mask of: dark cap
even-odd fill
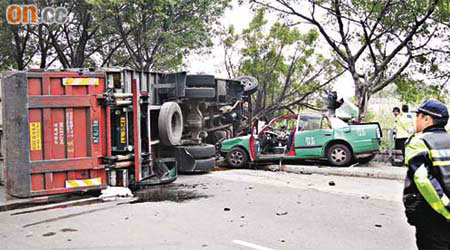
[[[445,104],[436,100],[430,99],[429,99],[422,102],[417,109],[412,112],[419,113],[423,113],[431,116],[435,118],[447,118],[448,120],[449,115],[448,110]]]
[[[406,112],[405,113],[409,111],[409,106],[407,104],[403,104],[402,107],[402,112]]]
[[[400,110],[399,107],[394,107],[392,111],[393,112],[399,112],[400,114]]]

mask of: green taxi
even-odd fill
[[[229,166],[239,168],[250,162],[307,159],[327,159],[331,165],[340,166],[346,166],[356,161],[363,163],[369,162],[379,150],[382,133],[379,123],[370,123],[348,124],[340,119],[335,117],[328,118],[327,115],[302,113],[298,115],[293,114],[285,115],[274,119],[267,124],[259,129],[258,122],[253,123],[250,135],[237,137],[225,140],[220,143],[219,148],[221,155],[224,156]]]

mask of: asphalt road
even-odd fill
[[[181,176],[175,183],[164,187],[140,191],[139,196],[145,202],[131,203],[127,200],[25,213],[28,209],[11,211],[0,213],[0,249],[215,249],[257,249],[261,250],[274,249],[377,249],[415,249],[413,228],[406,223],[401,202],[402,182],[397,180],[371,179],[367,178],[314,175],[298,175],[289,173],[246,170],[229,170],[200,175]]]

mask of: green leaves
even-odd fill
[[[448,98],[448,93],[444,92],[441,86],[434,84],[428,84],[421,80],[416,80],[408,78],[406,74],[401,76],[395,81],[396,89],[396,93],[407,103],[413,103],[417,104],[424,100],[424,99],[431,98],[437,99],[445,103]]]
[[[272,10],[292,23],[307,23],[317,28],[321,36],[336,58],[335,65],[341,64],[349,72],[353,79],[357,104],[360,110],[360,115],[364,115],[367,109],[369,98],[374,94],[393,83],[415,63],[420,64],[420,56],[429,57],[434,57],[437,50],[450,54],[448,47],[435,45],[444,41],[448,44],[450,35],[443,36],[448,30],[450,7],[449,0],[304,0],[301,4],[285,1],[257,0],[258,4]],[[427,73],[440,71],[436,66],[432,65],[427,68]],[[448,27],[443,31],[439,31],[440,27]],[[404,83],[400,80],[399,84],[403,87]],[[414,79],[409,75],[408,79]],[[441,38],[435,40],[436,36]]]
[[[0,50],[0,60],[2,66],[10,65],[10,58],[15,59],[18,68],[24,68],[33,56],[42,55],[49,58],[47,62],[53,62],[55,58],[65,67],[107,66],[105,65],[130,66],[137,69],[166,71],[177,69],[183,65],[183,60],[193,51],[200,53],[207,51],[212,45],[212,39],[217,33],[216,26],[225,9],[230,6],[230,0],[129,0],[83,0],[79,1],[53,0],[46,3],[51,6],[63,6],[69,10],[69,21],[63,25],[49,25],[44,28],[45,33],[39,34],[35,26],[30,29],[26,26],[14,26],[16,31],[9,29],[11,25],[2,25],[5,29],[0,30],[0,38],[6,43]],[[5,12],[8,2],[1,2],[0,7]],[[48,66],[44,59],[41,67]],[[16,34],[17,39],[10,38]]]
[[[107,22],[115,24],[112,27],[123,39],[126,50],[129,54],[134,67],[147,70],[151,69],[156,70],[171,70],[175,69],[183,64],[183,59],[192,51],[200,51],[213,45],[211,39],[216,31],[212,28],[214,24],[223,13],[224,9],[228,6],[230,0],[222,0],[218,1],[208,0],[201,0],[197,1],[191,0],[156,0],[151,2],[142,0],[124,1],[113,0],[109,1],[104,0],[98,5],[112,11],[116,10],[114,15],[106,15],[102,16]]]
[[[297,107],[310,96],[317,95],[317,90],[321,88],[320,83],[336,72],[336,64],[332,63],[317,51],[319,32],[313,28],[303,33],[296,28],[281,22],[275,22],[270,25],[266,18],[264,8],[256,9],[255,15],[247,28],[243,30],[241,34],[236,34],[233,27],[227,28],[228,34],[222,34],[222,43],[225,48],[225,54],[229,56],[225,62],[227,69],[232,70],[229,74],[235,77],[239,75],[250,75],[256,77],[259,82],[259,87],[255,96],[255,114],[262,111],[268,118],[276,112],[282,113],[284,109]],[[230,56],[229,51],[239,52],[234,57]]]

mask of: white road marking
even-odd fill
[[[234,240],[232,241],[235,245],[236,244],[248,247],[253,249],[262,250],[274,250],[270,248],[268,248],[251,243],[239,240]]]

